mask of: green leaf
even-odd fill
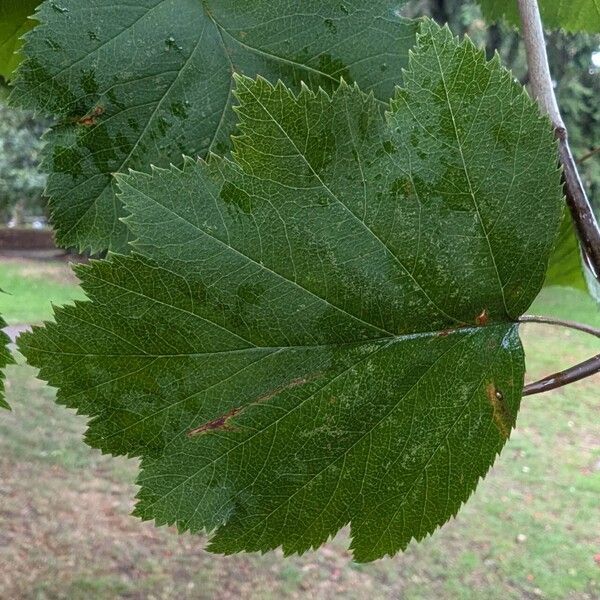
[[[600,283],[582,261],[580,246],[570,213],[565,208],[555,248],[551,255],[545,281],[544,286],[562,286],[582,290],[588,294],[600,305]]]
[[[600,0],[539,0],[541,16],[545,27],[551,29],[563,29],[570,32],[579,32],[600,33]],[[492,22],[504,18],[513,24],[518,25],[520,21],[517,0],[479,0],[485,17]]]
[[[559,235],[557,239],[555,249],[551,255],[548,269],[544,286],[564,286],[582,290],[588,292],[588,286],[585,279],[581,258],[580,248],[571,217],[566,209],[562,219]]]
[[[9,81],[22,59],[20,50],[22,45],[21,37],[36,25],[36,21],[30,18],[41,0],[3,0],[0,4],[0,75]]]
[[[124,215],[111,174],[132,168],[146,171],[150,163],[182,165],[182,154],[204,156],[211,150],[226,154],[235,120],[231,107],[233,70],[252,76],[257,74],[292,85],[302,82],[331,91],[341,80],[358,81],[365,90],[372,90],[379,99],[388,101],[407,61],[408,49],[414,44],[416,24],[399,16],[403,1],[375,0],[366,4],[360,0],[306,0],[300,5],[282,0],[202,0],[143,0],[132,2],[63,0],[43,2],[38,16],[42,24],[27,38],[26,58],[11,99],[22,106],[55,115],[60,121],[49,136],[45,166],[50,174],[48,189],[59,244],[97,250],[109,248],[126,250],[127,229],[118,219]]]
[[[598,305],[600,305],[600,283],[590,269],[586,267],[584,270],[584,275],[585,281],[587,285],[587,290],[592,298],[595,300]]]
[[[8,346],[10,339],[2,330],[6,325],[6,323],[2,317],[0,317],[0,408],[11,409],[5,399],[5,390],[4,386],[5,376],[5,371],[6,366],[14,362]]]
[[[58,401],[91,417],[86,442],[105,451],[143,458],[137,516],[193,531],[216,531],[210,549],[226,553],[282,547],[287,554],[318,546],[351,522],[354,558],[363,562],[399,551],[413,538],[420,539],[453,516],[489,469],[515,423],[523,384],[524,360],[515,321],[539,292],[562,213],[562,199],[551,128],[532,102],[496,60],[490,63],[468,40],[458,44],[449,31],[425,22],[403,83],[384,118],[374,98],[345,83],[330,96],[303,88],[297,97],[285,85],[237,78],[239,130],[231,160],[211,155],[208,162],[187,159],[181,167],[119,177],[136,253],[76,268],[90,301],[57,310],[55,322],[21,337],[21,349],[43,378],[59,388]]]

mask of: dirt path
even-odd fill
[[[31,329],[31,325],[9,325],[2,330],[9,336],[12,343],[15,343],[17,337],[22,333]]]

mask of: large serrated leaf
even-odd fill
[[[553,29],[561,28],[570,32],[579,32],[600,33],[600,0],[540,0],[539,4],[542,18],[545,27]],[[513,24],[518,24],[520,20],[517,0],[478,0],[481,5],[485,17],[491,21],[496,21],[504,17]]]
[[[374,98],[344,83],[332,96],[303,89],[297,97],[285,85],[237,78],[239,129],[231,160],[211,156],[207,162],[186,160],[182,167],[119,177],[136,252],[77,268],[89,301],[56,311],[56,322],[21,337],[20,348],[42,376],[59,389],[58,401],[91,417],[86,441],[106,452],[142,457],[137,515],[160,523],[176,523],[180,530],[216,531],[210,548],[225,553],[282,547],[287,554],[318,546],[349,522],[355,559],[366,561],[399,551],[413,538],[420,539],[453,516],[491,466],[514,426],[523,385],[524,361],[515,320],[531,303],[541,287],[563,210],[552,129],[528,97],[496,60],[491,63],[467,40],[459,44],[447,30],[425,22],[404,81],[384,119]]]
[[[404,1],[306,0],[300,4],[279,0],[236,1],[226,0],[142,0],[133,2],[63,0],[43,2],[38,15],[41,24],[26,40],[27,59],[20,70],[11,99],[22,106],[55,115],[60,121],[49,136],[45,164],[50,174],[48,186],[58,243],[93,250],[126,249],[127,230],[118,219],[124,215],[111,174],[132,168],[146,171],[150,163],[182,165],[182,154],[205,156],[211,149],[225,154],[235,120],[231,108],[233,71],[296,84],[302,82],[332,90],[341,80],[356,81],[387,103],[406,63],[408,49],[413,45],[416,25],[398,15]]]
[[[22,59],[20,50],[22,45],[21,37],[36,25],[35,20],[29,18],[34,12],[41,0],[3,0],[0,4],[0,75],[7,80],[11,79],[13,73],[20,63]]]

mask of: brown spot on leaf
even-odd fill
[[[286,390],[294,388],[299,386],[304,385],[318,378],[322,374],[319,373],[309,376],[295,379],[286,384],[279,387],[258,398],[258,399],[253,402],[253,404],[257,404],[266,402],[276,396],[280,393]]]
[[[479,326],[484,326],[488,324],[489,320],[489,314],[486,308],[475,318],[476,325]]]
[[[504,439],[509,437],[511,429],[513,423],[513,419],[507,406],[503,395],[501,391],[497,389],[494,383],[489,383],[486,389],[486,394],[491,406],[492,406],[494,423]]]
[[[96,106],[93,110],[77,121],[80,125],[88,127],[93,126],[97,123],[97,119],[105,112],[104,108],[100,106]]]
[[[203,425],[188,432],[188,437],[194,437],[201,434],[223,428],[227,427],[228,421],[233,417],[241,412],[242,408],[234,408],[224,415],[208,422]]]
[[[228,422],[232,418],[239,414],[249,406],[265,403],[282,392],[289,389],[304,385],[320,377],[322,373],[317,373],[312,375],[295,379],[286,384],[272,390],[245,406],[234,408],[227,413],[196,428],[191,430],[187,433],[188,437],[194,437],[215,430],[229,428]]]

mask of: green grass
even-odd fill
[[[5,293],[0,295],[0,313],[8,324],[17,324],[38,323],[48,319],[52,316],[52,303],[59,305],[65,304],[71,300],[85,297],[80,289],[75,286],[75,278],[66,264],[59,262],[45,262],[18,260],[1,260],[0,265],[0,287]]]
[[[590,296],[580,291],[568,288],[544,288],[528,312],[528,314],[534,314],[547,315],[581,322],[600,327],[600,308]],[[590,345],[596,347],[594,340],[589,339]]]
[[[189,599],[369,598],[506,600],[528,598],[591,600],[600,597],[597,525],[600,520],[600,425],[598,415],[599,376],[548,394],[525,398],[516,429],[496,465],[457,517],[421,544],[412,544],[403,554],[368,565],[354,564],[346,550],[349,532],[345,531],[321,550],[285,560],[279,552],[267,555],[213,556],[203,550],[205,539],[142,523],[129,515],[137,488],[133,485],[138,461],[104,456],[81,443],[84,419],[52,403],[54,391],[34,379],[34,371],[20,360],[18,365],[8,369],[7,395],[14,412],[0,415],[0,565],[0,598],[63,599],[166,598]],[[523,328],[529,381],[599,352],[597,340],[574,331],[532,324]],[[530,312],[576,319],[600,326],[600,314],[592,301],[575,291],[555,289],[544,291]],[[67,299],[75,292],[72,283],[64,283],[60,298]],[[26,262],[21,271],[32,272]]]

